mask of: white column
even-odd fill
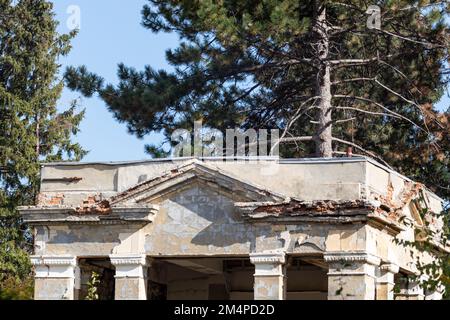
[[[444,291],[445,291],[445,287],[443,285],[439,285],[434,291],[430,291],[426,290],[425,293],[425,300],[442,300]]]
[[[329,264],[328,281],[328,300],[375,300],[375,290],[376,280],[375,269],[380,263],[381,259],[368,253],[360,251],[348,251],[342,252],[326,252],[323,259]]]
[[[146,256],[141,254],[133,255],[115,254],[110,256],[111,263],[115,266],[116,271],[115,278],[115,300],[147,300],[147,272],[148,264]]]
[[[76,263],[76,257],[72,256],[63,255],[59,256],[32,256],[31,261],[35,269],[35,300],[75,300],[75,283],[79,283],[79,279],[75,279],[80,276],[78,270]]]
[[[255,265],[254,284],[254,300],[284,300],[286,296],[286,272],[284,264],[285,264],[285,253],[256,253],[250,254],[250,262]]]
[[[394,280],[395,274],[399,273],[399,266],[393,263],[383,263],[380,267],[380,275],[377,280],[376,295],[376,300],[394,300],[394,288],[395,284]]]

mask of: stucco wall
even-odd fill
[[[316,223],[279,224],[267,222],[249,223],[236,213],[231,197],[207,188],[199,183],[177,193],[173,193],[169,198],[159,200],[160,209],[153,222],[145,226],[135,225],[64,225],[45,227],[40,225],[36,229],[36,254],[71,254],[84,257],[108,255],[112,253],[145,253],[152,256],[200,256],[215,255],[238,256],[247,255],[251,252],[258,252],[270,250],[282,250],[292,253],[302,254],[346,250],[366,250],[366,229],[362,223],[339,225]]]

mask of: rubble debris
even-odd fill
[[[392,184],[393,183],[389,183],[388,188],[386,195],[375,195],[374,199],[381,202],[380,206],[376,209],[377,213],[381,214],[391,219],[396,220],[400,219],[403,215],[403,210],[413,199],[417,197],[422,190],[426,187],[420,183],[405,181],[404,183],[404,187],[397,198],[398,199],[394,199],[394,188]]]
[[[98,196],[90,196],[84,201],[83,202],[82,206],[79,206],[75,208],[76,213],[78,214],[85,215],[89,214],[106,215],[110,214],[112,211],[109,200],[103,200]]]
[[[311,202],[295,200],[290,200],[290,201],[282,203],[256,205],[252,213],[256,214],[260,213],[264,213],[271,216],[295,216],[309,214],[337,214],[343,210],[356,210],[358,209],[373,210],[374,208],[373,204],[363,200],[339,201],[332,200],[310,201]]]

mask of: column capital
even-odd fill
[[[30,257],[31,263],[35,268],[35,278],[75,278],[75,268],[77,264],[76,256],[65,255],[61,255],[49,256],[51,255],[39,256],[35,255]]]
[[[250,260],[252,264],[284,264],[286,261],[286,257],[285,253],[281,252],[270,252],[266,253],[262,252],[264,253],[251,253],[250,256]]]
[[[380,267],[380,270],[385,272],[389,272],[390,273],[395,274],[399,273],[399,266],[391,262],[383,262]]]
[[[34,266],[76,266],[76,258],[75,256],[65,255],[58,255],[52,256],[48,255],[42,256],[35,255],[30,257],[31,263]]]
[[[381,259],[365,251],[329,251],[324,253],[324,260],[329,264],[328,277],[328,300],[345,300],[349,299],[362,300],[375,300],[375,295],[376,267],[380,265]]]
[[[134,265],[147,266],[148,262],[147,258],[145,254],[113,254],[109,255],[111,262],[114,266],[125,266]]]
[[[146,254],[113,254],[109,256],[111,263],[116,269],[116,273],[115,278],[125,277],[135,277],[146,278],[146,272],[148,265],[148,260]]]
[[[353,263],[366,263],[375,266],[379,266],[381,262],[381,259],[372,254],[368,253],[364,251],[330,251],[324,253],[324,258],[325,262],[330,263],[348,262]]]

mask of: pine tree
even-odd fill
[[[365,1],[278,0],[218,1],[155,1],[143,8],[143,26],[154,32],[176,32],[182,41],[178,48],[166,52],[167,59],[175,71],[153,70],[149,65],[141,72],[120,63],[118,70],[120,83],[116,86],[108,84],[100,76],[90,73],[85,67],[69,68],[65,75],[68,86],[88,96],[98,93],[118,120],[127,124],[130,132],[140,137],[156,131],[163,131],[169,141],[172,131],[181,128],[192,128],[194,120],[202,119],[204,125],[224,131],[228,128],[279,128],[282,132],[282,155],[287,156],[313,156],[330,157],[345,153],[347,146],[353,146],[354,152],[370,156],[422,181],[447,168],[448,114],[433,108],[448,84],[449,36],[449,3],[440,1],[413,0],[379,1],[372,7]],[[422,167],[419,158],[425,158],[429,174],[413,174]],[[440,194],[448,194],[448,182],[441,180],[438,188]],[[156,155],[164,155],[159,148],[150,145],[147,150]],[[426,151],[421,157],[412,153]]]
[[[57,103],[63,88],[63,81],[57,77],[59,69],[58,58],[67,54],[70,49],[70,41],[76,32],[61,36],[56,32],[57,24],[52,11],[52,4],[44,0],[0,0],[0,292],[8,284],[25,280],[30,275],[30,266],[28,256],[32,236],[22,223],[16,209],[17,206],[33,204],[38,192],[40,162],[70,159],[79,160],[86,153],[78,144],[71,141],[72,135],[77,133],[79,124],[83,117],[83,112],[77,113],[75,103],[62,114],[57,111]]]

